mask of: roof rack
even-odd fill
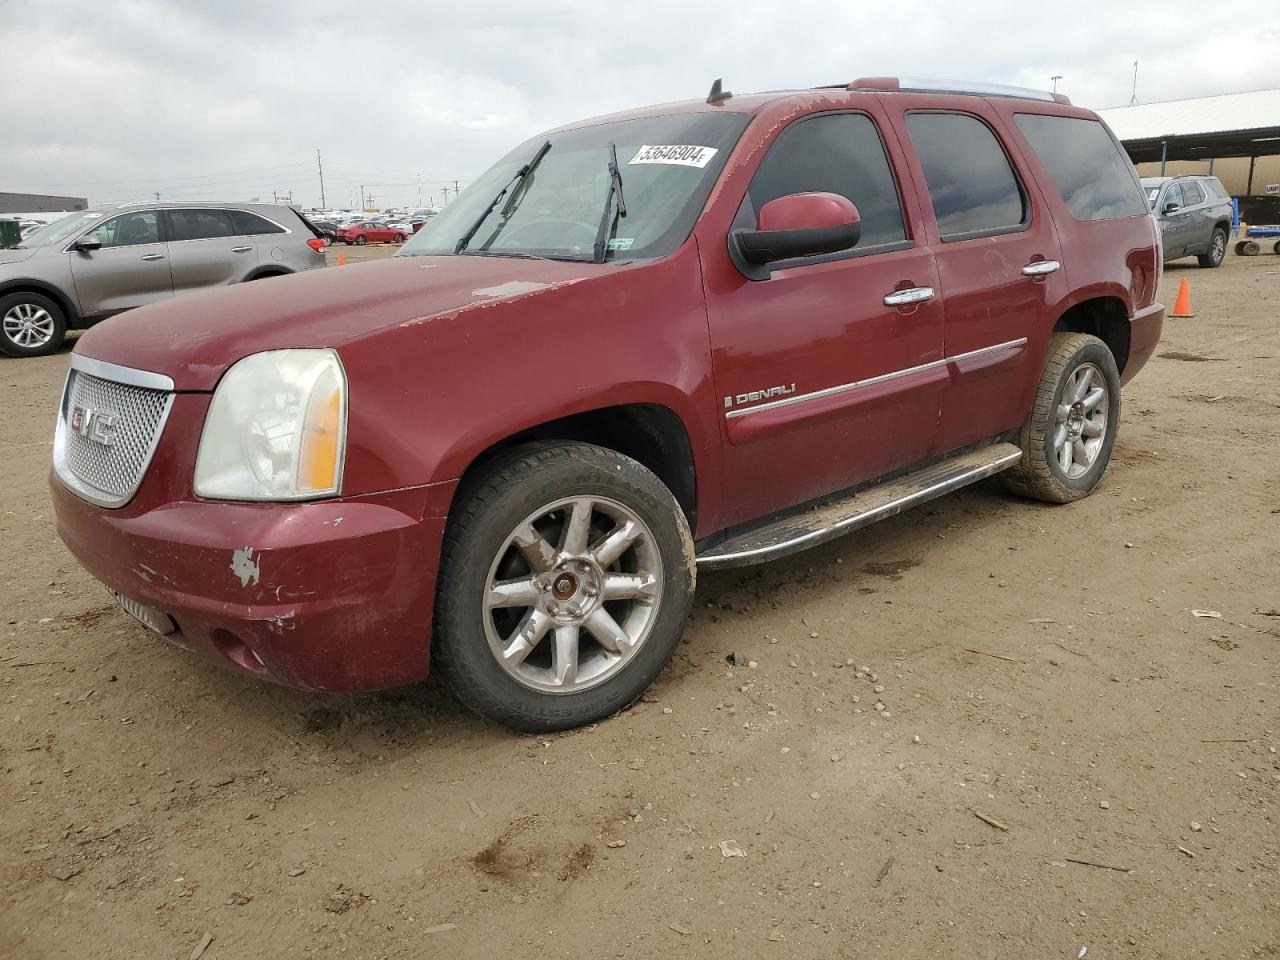
[[[885,77],[863,77],[855,80],[846,87],[850,90],[867,90],[950,93],[1032,99],[1069,105],[1071,100],[1063,94],[1008,85],[932,79]]]

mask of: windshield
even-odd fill
[[[24,237],[18,247],[29,248],[59,244],[67,240],[95,221],[106,215],[100,212],[88,211],[68,215],[36,230]]]
[[[590,260],[610,184],[610,142],[615,145],[624,186],[627,216],[617,217],[606,238],[606,259],[662,257],[676,249],[688,236],[729,153],[750,119],[749,115],[719,112],[686,114],[603,123],[535,138],[513,150],[427,223],[396,255],[454,255],[456,246],[501,190],[549,139],[552,146],[532,172],[514,185],[482,221],[463,253]]]

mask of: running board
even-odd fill
[[[698,554],[696,561],[700,569],[725,569],[770,561],[790,555],[892,516],[914,506],[944,495],[1013,466],[1022,456],[1021,448],[1009,443],[995,443],[931,465],[808,511],[790,515],[734,537]]]

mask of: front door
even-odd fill
[[[707,291],[714,373],[725,440],[726,500],[734,509],[729,524],[768,514],[882,475],[922,459],[932,443],[940,407],[942,310],[932,252],[916,237],[918,208],[913,194],[902,195],[892,169],[901,152],[892,136],[884,136],[884,119],[877,102],[866,97],[863,110],[820,114],[796,119],[774,138],[741,203],[733,228],[754,228],[759,208],[777,197],[804,192],[832,192],[849,198],[861,213],[862,235],[850,251],[776,263],[768,280],[749,280],[721,263],[706,263]],[[700,249],[701,257],[728,259],[726,244]]]
[[[257,265],[257,247],[253,238],[237,234],[228,212],[221,208],[167,209],[166,216],[174,291],[177,295],[242,281]]]
[[[926,229],[935,253],[945,311],[944,351],[950,373],[932,454],[943,454],[982,441],[1019,426],[1024,419],[1067,283],[1056,232],[1041,195],[999,133],[999,118],[972,97],[958,97],[956,109],[936,109],[937,98],[900,98],[894,118],[912,154],[910,162],[933,210]]]
[[[1191,212],[1186,206],[1182,182],[1168,183],[1159,202],[1161,230],[1166,260],[1180,258],[1188,252],[1187,248],[1192,242],[1192,223]]]
[[[146,210],[124,213],[108,219],[83,236],[98,239],[102,245],[98,250],[82,252],[70,249],[65,255],[69,257],[81,314],[87,318],[103,316],[173,297],[173,289],[168,254],[158,211]]]

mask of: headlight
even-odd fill
[[[339,493],[346,440],[346,380],[338,355],[330,349],[288,349],[261,353],[239,360],[224,375],[215,392],[205,421],[196,463],[194,486],[196,494],[204,498],[261,501],[314,499]]]

